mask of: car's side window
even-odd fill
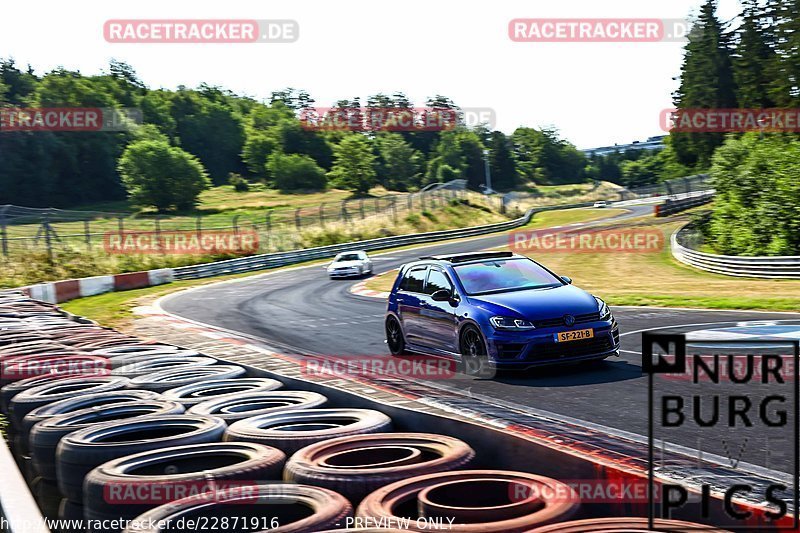
[[[409,270],[405,275],[400,285],[400,289],[409,292],[415,292],[422,293],[424,286],[427,267],[416,267]]]
[[[425,289],[425,294],[432,294],[437,291],[443,289],[452,291],[453,287],[449,279],[445,273],[437,269],[432,268],[429,271],[427,282]]]

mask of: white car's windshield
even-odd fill
[[[357,261],[362,258],[356,253],[343,253],[345,254],[340,254],[335,257],[334,262],[353,261]]]

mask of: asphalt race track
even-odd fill
[[[383,322],[385,302],[352,294],[348,290],[359,280],[329,280],[321,266],[290,269],[197,288],[164,298],[159,304],[165,311],[184,318],[247,335],[285,353],[353,355],[388,355],[384,341]],[[714,333],[722,327],[754,326],[738,336],[746,336],[764,325],[785,325],[785,335],[796,338],[800,327],[800,313],[780,313],[736,312],[636,307],[615,307],[613,311],[620,325],[622,336],[622,356],[598,364],[541,369],[521,374],[501,374],[492,379],[480,379],[459,375],[456,379],[440,380],[435,385],[501,404],[543,411],[607,427],[609,432],[624,432],[644,436],[647,432],[647,377],[641,373],[641,331],[656,328],[679,328]],[[783,472],[791,472],[793,456],[789,442],[753,429],[701,428],[689,424],[662,434],[666,441],[706,454],[713,454]],[[373,255],[376,273],[386,272],[422,255],[472,251],[500,246],[507,243],[508,235],[494,235],[465,241],[445,242],[419,248]],[[695,394],[704,386],[673,381],[656,385],[688,395]],[[705,391],[709,394],[742,394],[742,387],[723,383]],[[652,206],[629,206],[630,212],[615,218],[619,220],[652,212]]]

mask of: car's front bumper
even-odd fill
[[[346,268],[348,269],[338,270],[329,270],[327,274],[331,277],[347,277],[356,276],[360,274],[360,270],[356,267]]]
[[[567,328],[551,328],[522,332],[499,331],[492,328],[486,335],[487,349],[491,362],[498,368],[523,368],[602,359],[617,354],[620,346],[618,325],[613,322],[596,322],[568,328],[574,330],[591,328],[594,332],[594,338],[565,342],[555,342],[557,332],[567,331]]]

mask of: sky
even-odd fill
[[[264,100],[274,91],[290,86],[307,90],[320,106],[329,106],[337,100],[359,96],[364,103],[370,94],[402,91],[419,107],[433,94],[446,95],[461,107],[494,109],[498,129],[510,134],[517,126],[554,127],[579,149],[623,143],[662,134],[658,114],[671,106],[671,94],[677,87],[683,44],[679,42],[599,43],[578,42],[556,43],[513,42],[508,35],[508,22],[517,18],[653,18],[684,19],[697,12],[702,0],[546,0],[495,0],[489,3],[466,0],[223,0],[49,1],[31,0],[4,4],[0,34],[0,57],[13,57],[21,67],[30,63],[39,74],[59,66],[91,75],[106,69],[111,57],[131,64],[149,88],[193,87],[203,82]],[[299,40],[291,43],[211,44],[126,44],[106,42],[102,26],[109,19],[293,19],[299,24]],[[719,0],[718,17],[731,20],[741,9],[738,0]]]

